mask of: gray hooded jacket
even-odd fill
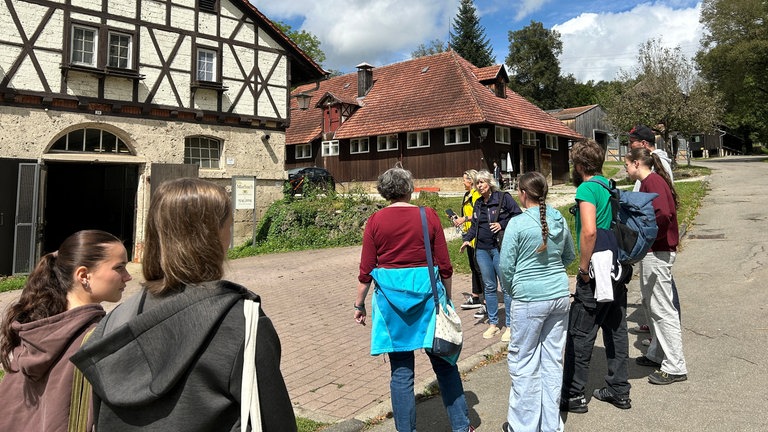
[[[227,281],[217,281],[186,287],[183,291],[163,297],[154,297],[145,290],[120,305],[101,322],[83,348],[71,358],[93,386],[97,431],[240,431],[240,395],[243,363],[244,329],[243,301],[247,298],[259,301],[259,297],[241,286]],[[271,321],[262,312],[259,320],[256,348],[256,372],[258,379],[263,431],[296,431],[295,417],[280,369],[280,343]]]

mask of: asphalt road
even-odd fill
[[[765,181],[768,176],[768,164],[765,157],[728,157],[693,163],[709,167],[713,170],[709,180],[710,191],[693,226],[689,228],[673,269],[681,299],[684,349],[689,372],[688,381],[665,386],[653,386],[645,378],[653,370],[630,363],[632,410],[621,410],[597,400],[591,400],[587,414],[566,414],[565,430],[576,432],[602,430],[631,431],[768,431],[768,297],[766,287],[768,276],[768,215],[768,198]],[[473,424],[480,431],[498,431],[505,420],[510,382],[505,360],[478,369],[466,375],[464,382]],[[446,414],[438,397],[419,403],[417,410],[418,431],[449,431]],[[592,363],[589,391],[602,385],[603,376],[606,370],[601,339],[599,335]],[[635,279],[629,286],[628,320],[631,326],[640,320],[638,283]],[[644,337],[630,334],[630,358],[638,357],[646,349],[639,341]],[[391,419],[369,430],[379,432],[395,430]]]

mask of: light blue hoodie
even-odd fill
[[[502,286],[515,300],[528,302],[554,299],[569,295],[569,280],[564,268],[576,258],[572,237],[565,220],[559,211],[550,206],[546,207],[546,218],[549,231],[546,251],[536,252],[542,243],[540,212],[539,206],[527,208],[521,215],[511,219],[505,230],[500,256],[501,282]]]

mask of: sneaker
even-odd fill
[[[650,346],[651,342],[652,342],[652,338],[646,338],[641,341],[641,344],[645,346]]]
[[[641,356],[636,358],[635,361],[637,365],[649,367],[660,368],[661,364],[652,360],[645,356]]]
[[[489,339],[494,337],[495,336],[499,333],[500,333],[500,329],[495,325],[491,324],[488,328],[483,334],[483,338],[485,339]]]
[[[631,409],[631,400],[627,397],[620,397],[615,395],[608,389],[604,387],[604,388],[594,390],[593,397],[601,401],[613,404],[616,407],[622,409]]]
[[[502,426],[502,432],[513,432],[513,430],[509,424],[508,422],[504,422]]]
[[[665,385],[670,384],[676,382],[687,381],[687,374],[674,375],[676,374],[669,374],[663,371],[657,369],[653,373],[648,376],[649,383],[659,385]]]
[[[562,397],[560,403],[560,411],[566,411],[572,413],[584,413],[588,412],[588,408],[586,399],[584,395],[578,395],[566,399]]]
[[[468,309],[476,309],[481,308],[483,307],[482,302],[479,297],[469,296],[469,297],[465,303],[461,304],[461,309],[467,310]]]
[[[629,330],[635,333],[650,333],[650,329],[648,325],[647,324],[643,324],[634,327]]]
[[[484,318],[486,314],[486,310],[484,306],[481,305],[480,309],[477,310],[473,316],[476,319],[482,319]]]
[[[511,338],[511,333],[509,327],[507,327],[502,335],[501,340],[501,341],[505,342],[509,342]]]

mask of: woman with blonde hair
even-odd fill
[[[475,203],[481,196],[476,187],[477,171],[473,169],[463,172],[463,183],[465,188],[460,215],[453,219],[454,226],[460,228],[463,235],[467,233],[471,225],[471,220]],[[462,309],[481,309],[476,312],[476,318],[482,318],[485,314],[481,298],[483,291],[483,283],[481,274],[476,262],[475,255],[475,242],[473,239],[466,249],[471,275],[471,294],[461,306]]]
[[[244,358],[246,345],[251,346],[245,329],[253,301],[260,302],[260,297],[241,286],[222,279],[227,249],[231,239],[232,211],[229,196],[222,187],[204,180],[187,178],[169,181],[160,185],[151,200],[145,231],[143,274],[146,281],[141,292],[119,306],[102,321],[84,347],[72,360],[93,385],[98,416],[96,422],[99,431],[200,431],[241,430],[241,404],[250,404],[242,398],[252,386],[255,373],[260,409],[251,419],[251,425],[260,419],[262,431],[296,431],[293,409],[280,370],[280,342],[271,322],[258,307],[255,358]]]
[[[5,432],[91,430],[88,401],[81,404],[80,398],[72,399],[74,387],[81,391],[83,383],[75,378],[75,369],[69,359],[80,347],[89,331],[104,317],[105,311],[99,303],[104,301],[117,302],[131,277],[126,269],[127,253],[120,240],[107,232],[95,230],[84,230],[71,235],[62,243],[57,251],[44,255],[29,276],[18,300],[7,309],[0,328],[0,361],[6,374],[0,385],[3,401],[0,405],[0,430]],[[67,429],[70,422],[80,425],[80,429]],[[85,390],[85,398],[91,393]]]
[[[476,201],[471,219],[471,226],[467,233],[463,235],[463,243],[460,249],[462,251],[475,242],[475,255],[484,285],[484,291],[489,325],[482,338],[491,339],[500,333],[498,313],[498,279],[501,275],[499,264],[499,242],[507,225],[512,218],[520,214],[521,210],[510,194],[499,190],[499,185],[488,170],[478,171],[476,185],[481,198]],[[510,320],[510,298],[505,291],[504,296],[506,323],[507,328],[502,336],[502,341],[509,342],[510,332],[509,328]]]

